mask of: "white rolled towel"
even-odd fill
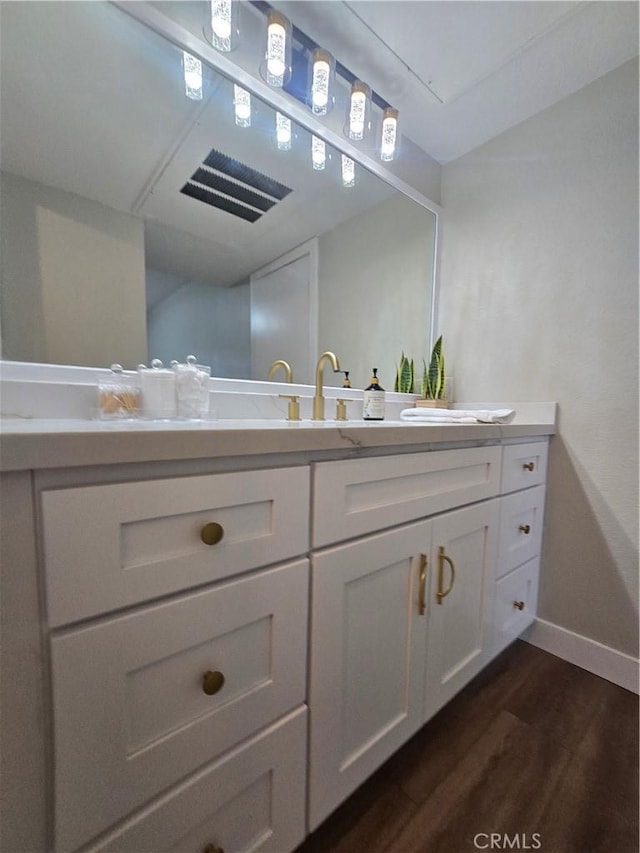
[[[433,408],[415,408],[401,410],[400,419],[413,422],[450,423],[461,423],[465,424],[476,423],[488,423],[507,424],[511,422],[515,416],[515,410],[509,409],[483,410],[464,410]]]

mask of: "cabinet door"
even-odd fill
[[[420,613],[427,571],[426,559],[430,548],[431,522],[421,522],[321,552],[312,557],[312,619],[310,673],[311,740],[310,745],[310,829],[314,828],[421,725],[426,641],[426,613]]]
[[[493,575],[497,552],[498,500],[492,500],[440,516],[433,521],[433,539],[431,579],[429,600],[427,662],[425,700],[425,719],[429,718],[475,676],[489,659],[490,579]]]

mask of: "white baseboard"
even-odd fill
[[[524,633],[521,638],[532,644],[588,671],[635,693],[639,693],[639,660],[631,656],[613,649],[598,642],[541,619],[537,619]]]

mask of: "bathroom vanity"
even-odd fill
[[[6,697],[3,718],[3,770],[10,775],[4,849],[75,851],[291,851],[385,760],[534,619],[543,518],[548,437],[555,432],[555,406],[540,416],[522,415],[510,425],[427,425],[361,421],[289,424],[282,420],[124,426],[89,422],[5,421],[3,436],[3,663]]]

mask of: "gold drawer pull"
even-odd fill
[[[200,535],[202,541],[207,545],[214,545],[222,540],[224,533],[223,527],[218,522],[209,522],[202,527]]]
[[[513,604],[514,608],[515,608],[521,611],[524,610],[525,605],[524,601],[514,601]]]
[[[521,532],[527,535],[531,532],[531,528],[530,525],[526,524],[520,524],[518,528]]]
[[[422,553],[420,554],[419,577],[419,614],[424,616],[426,608],[426,584],[428,564],[428,559],[426,554]]]
[[[223,686],[225,682],[225,678],[222,672],[218,671],[208,671],[204,673],[202,680],[202,688],[204,693],[211,696],[216,694]]]
[[[224,853],[224,849],[214,844],[209,844],[204,848],[203,853]]]
[[[533,462],[523,463],[523,469],[530,471],[533,471],[535,467],[535,463]]]
[[[438,589],[436,593],[437,603],[442,605],[442,600],[450,593],[453,588],[455,580],[455,566],[451,558],[447,555],[446,555],[444,547],[440,546],[438,550]],[[445,590],[443,590],[443,580],[444,564],[446,561],[449,565],[451,570],[451,578],[449,587]]]

